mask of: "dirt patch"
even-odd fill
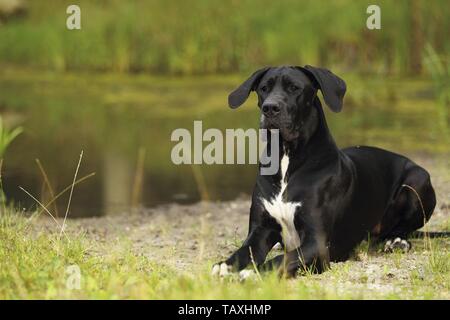
[[[183,205],[173,204],[160,206],[156,208],[138,210],[132,213],[126,213],[114,216],[109,216],[69,220],[67,226],[67,233],[85,233],[88,239],[92,240],[92,251],[101,254],[102,243],[112,243],[116,241],[129,242],[136,254],[143,255],[155,260],[169,265],[179,270],[192,271],[200,266],[204,266],[206,261],[215,261],[227,257],[245,237],[248,229],[248,217],[250,205],[250,197],[246,197],[227,202],[203,202],[192,205]],[[430,221],[427,225],[428,230],[441,230],[448,229],[449,223],[449,205],[450,193],[449,182],[450,174],[448,156],[435,159],[420,157],[418,163],[424,166],[431,172],[433,184],[436,190],[438,201],[436,209]],[[356,268],[363,268],[369,280],[371,276],[369,271],[373,269],[373,274],[384,274],[378,270],[386,264],[386,258],[382,255],[373,255],[369,261],[363,257],[354,261]],[[42,218],[37,225],[39,229],[56,230],[53,222],[46,218]],[[411,253],[403,257],[413,265],[414,259],[420,259],[421,252],[413,249]],[[400,278],[402,275],[400,271],[396,272],[397,268],[393,267],[385,275]]]

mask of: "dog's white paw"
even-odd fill
[[[211,274],[212,276],[216,276],[225,277],[231,274],[232,267],[231,265],[227,265],[224,261],[223,263],[217,264],[214,265],[212,269]]]
[[[213,276],[217,276],[218,275],[220,270],[220,265],[218,264],[214,264],[216,265],[213,265],[211,272],[212,277]]]
[[[411,244],[406,240],[402,239],[398,237],[392,240],[388,240],[385,244],[384,248],[384,252],[389,253],[393,252],[398,249],[402,251],[403,253],[407,253],[411,248]]]
[[[256,277],[256,272],[253,270],[249,269],[245,269],[239,272],[239,279],[240,281],[244,281],[248,279],[255,279]]]

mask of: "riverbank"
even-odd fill
[[[361,244],[352,259],[343,263],[333,263],[329,271],[321,275],[309,275],[290,280],[278,280],[275,274],[264,275],[261,279],[249,280],[242,284],[236,276],[221,280],[211,278],[209,274],[211,265],[228,255],[239,246],[247,232],[249,197],[244,197],[228,202],[202,202],[192,205],[170,204],[112,216],[68,220],[65,234],[60,235],[60,229],[57,224],[46,216],[26,218],[23,214],[11,213],[2,215],[0,226],[0,298],[114,298],[161,299],[171,298],[182,299],[237,299],[334,299],[338,298],[367,299],[389,298],[396,299],[450,299],[450,239],[412,239],[413,249],[408,253],[383,254],[381,246],[369,249],[367,242]],[[438,205],[426,229],[432,231],[450,231],[448,168],[443,161],[436,163],[429,159],[417,161],[430,169],[438,198]],[[71,289],[66,286],[70,277],[69,266],[76,266],[80,272],[80,289]]]

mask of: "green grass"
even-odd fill
[[[113,243],[94,242],[81,232],[77,234],[69,234],[69,239],[59,237],[58,232],[50,232],[48,228],[38,227],[38,220],[31,220],[7,208],[0,217],[0,299],[222,299],[423,299],[450,298],[450,255],[446,240],[416,240],[414,254],[381,255],[376,248],[372,253],[364,243],[357,251],[357,258],[343,263],[333,264],[329,271],[321,275],[308,275],[289,280],[279,279],[274,273],[262,275],[262,279],[239,282],[236,276],[220,280],[211,278],[209,274],[212,261],[203,263],[193,272],[180,272],[160,261],[152,261],[142,255],[134,253],[126,239],[119,239]],[[68,278],[67,267],[77,265],[81,271],[81,286],[79,290],[66,288]]]
[[[274,1],[266,0],[224,1],[220,2],[203,0],[167,2],[163,0],[145,1],[136,0],[128,1],[110,0],[100,1],[77,0],[81,10],[81,30],[71,31],[66,30],[66,8],[72,1],[28,1],[28,15],[22,19],[10,20],[0,28],[0,63],[57,71],[76,70],[188,74],[234,72],[272,64],[317,64],[346,69],[355,68],[364,72],[401,73],[413,71],[410,66],[415,52],[421,53],[425,47],[420,38],[427,39],[440,55],[448,56],[450,48],[444,31],[449,29],[449,12],[446,0],[424,1],[415,1],[419,6],[413,6],[411,1],[376,1],[381,8],[382,30],[369,31],[366,27],[366,9],[373,2],[342,0],[337,1],[295,0]],[[410,25],[418,22],[422,35],[416,35]]]

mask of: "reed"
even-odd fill
[[[425,1],[378,1],[382,11],[382,30],[370,31],[366,28],[366,2],[345,0],[335,1],[292,0],[274,1],[265,0],[227,1],[220,2],[203,0],[191,1],[117,1],[78,1],[82,11],[82,30],[68,31],[65,27],[65,3],[48,0],[28,2],[28,16],[6,22],[0,29],[0,64],[23,66],[60,71],[73,70],[164,73],[169,74],[196,74],[247,71],[261,65],[284,64],[320,64],[341,68],[390,73],[421,73],[420,58],[425,50],[423,40],[427,38],[440,54],[449,55],[450,45],[443,30],[450,30],[450,23],[447,0]]]

